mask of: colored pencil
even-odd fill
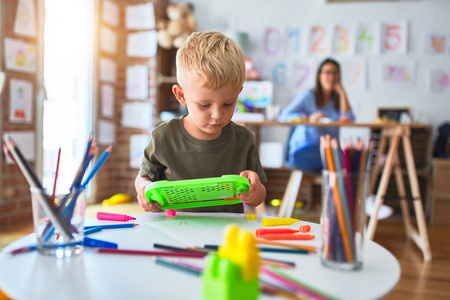
[[[94,249],[94,251],[99,253],[114,254],[134,255],[153,256],[161,256],[180,257],[199,258],[203,258],[206,254],[202,253],[198,253],[178,252],[172,252],[154,251],[142,250],[120,249],[96,248],[98,249]]]
[[[283,242],[273,241],[261,239],[256,239],[256,242],[259,244],[269,245],[285,247],[296,249],[304,250],[309,251],[317,251],[318,249],[316,247],[308,245],[302,245],[289,243]]]
[[[84,226],[84,230],[96,227],[100,227],[102,229],[112,229],[125,228],[129,228],[139,226],[139,224],[133,223],[123,223],[119,224],[114,224],[100,225]]]
[[[294,249],[276,248],[262,247],[258,247],[259,251],[266,252],[282,253],[301,254],[308,254],[309,252],[308,250],[298,249]],[[218,247],[218,245],[210,245],[206,244],[204,247],[208,249],[214,250],[217,251]]]
[[[188,267],[185,265],[180,264],[172,261],[167,260],[157,257],[156,256],[154,260],[156,264],[164,266],[177,270],[185,272],[196,276],[200,276],[201,275],[201,271],[198,270],[193,268]]]
[[[298,300],[302,300],[306,298],[302,295],[298,295],[287,289],[273,284],[273,283],[263,279],[260,279],[261,289],[264,294],[281,296],[282,297],[289,299]]]
[[[198,253],[198,251],[185,248],[183,248],[172,246],[155,243],[153,245],[154,248],[163,249],[171,251],[180,252],[187,252],[194,253],[192,252]]]
[[[57,161],[55,175],[54,181],[53,190],[51,197],[51,200],[54,201],[55,201],[56,187],[58,177],[60,161],[61,151],[61,146],[58,151]]]
[[[111,152],[113,147],[113,145],[111,145],[107,147],[107,148],[102,154],[95,165],[94,166],[86,179],[83,183],[81,187],[83,188],[87,187],[86,186],[102,165],[106,160]]]

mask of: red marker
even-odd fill
[[[122,214],[109,213],[103,212],[98,212],[97,215],[97,219],[100,220],[120,221],[123,221],[136,220],[136,218],[126,215]]]
[[[311,240],[315,238],[315,236],[311,234],[265,234],[261,236],[260,237],[260,238],[268,240]]]
[[[258,228],[260,229],[256,229],[256,233],[255,231],[256,237],[260,237],[267,234],[290,234],[297,233],[300,231],[298,230],[287,228],[264,228]]]

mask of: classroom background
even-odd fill
[[[273,104],[282,108],[296,95],[313,86],[317,64],[325,57],[334,57],[342,63],[345,87],[358,122],[374,122],[379,107],[402,107],[410,110],[413,121],[430,124],[433,130],[429,142],[434,138],[437,126],[449,118],[450,22],[446,15],[450,9],[450,2],[445,0],[399,1],[339,1],[333,0],[283,1],[238,1],[216,2],[197,0],[176,3],[191,3],[198,30],[218,30],[233,34],[238,32],[247,34],[246,55],[252,59],[263,80],[273,83]],[[166,50],[156,46],[157,22],[165,18],[168,1],[121,1],[104,0],[92,2],[93,46],[91,107],[86,107],[92,119],[74,121],[76,127],[90,127],[99,141],[100,150],[104,150],[111,142],[116,144],[108,162],[99,173],[91,188],[91,202],[99,202],[117,193],[135,194],[133,183],[140,163],[141,151],[148,141],[150,131],[158,123],[165,112],[173,113],[180,109],[170,92],[171,85],[175,83],[173,60],[175,49]],[[6,0],[1,3],[2,47],[2,70],[6,78],[1,96],[2,102],[1,131],[18,139],[24,146],[25,154],[39,173],[44,173],[48,166],[43,163],[42,137],[43,105],[46,96],[42,88],[44,47],[44,2],[36,0]],[[22,176],[12,163],[3,158],[1,166],[0,226],[6,226],[31,220],[31,207],[28,188]],[[261,131],[261,142],[275,141],[284,144],[287,128],[266,128]],[[368,129],[346,129],[342,135],[350,137],[368,135]],[[334,36],[347,38],[349,43],[343,50],[334,41]],[[433,40],[440,37],[444,42],[442,51],[433,48]],[[389,32],[391,48],[386,45],[381,32]],[[373,39],[372,48],[358,43]],[[61,36],[62,41],[79,38]],[[58,122],[65,122],[66,115],[58,118]]]

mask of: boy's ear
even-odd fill
[[[172,90],[173,93],[181,105],[186,106],[186,101],[184,97],[184,93],[181,87],[182,86],[177,85],[173,85]]]

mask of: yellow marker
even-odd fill
[[[102,201],[102,204],[105,206],[113,205],[128,202],[131,200],[131,196],[127,194],[115,194],[110,198]]]
[[[256,218],[256,214],[247,214],[247,220],[250,221],[257,219]]]
[[[299,222],[300,220],[292,218],[263,218],[262,221],[262,225],[265,226],[269,226],[286,225],[290,225],[294,223]]]

